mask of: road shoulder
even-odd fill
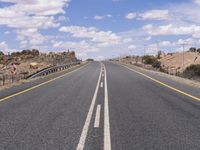
[[[124,67],[130,70],[130,71],[133,70],[143,76],[150,79],[151,80],[160,84],[161,85],[169,88],[170,86],[170,89],[176,89],[176,91],[181,91],[181,93],[188,93],[186,94],[191,95],[198,98],[196,99],[199,99],[200,95],[199,91],[200,87],[189,85],[183,81],[178,81],[171,79],[174,78],[169,75],[162,75],[165,73],[154,72],[156,71],[151,71],[141,68],[131,65],[127,64],[117,63],[112,63],[118,65],[122,67]],[[184,80],[188,80],[186,79],[181,79]]]
[[[192,80],[185,78],[180,77],[172,75],[157,71],[152,70],[148,70],[134,65],[124,63],[114,62],[114,63],[127,66],[128,67],[135,69],[140,69],[138,70],[144,71],[148,73],[150,73],[164,77],[165,77],[180,83],[185,84],[192,87],[200,88],[200,82],[193,80]]]

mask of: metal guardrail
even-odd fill
[[[64,70],[70,67],[71,66],[76,65],[81,63],[81,61],[75,61],[77,62],[73,62],[66,64],[62,65],[54,66],[47,68],[41,70],[33,74],[29,75],[26,79],[31,79],[36,77],[48,75],[52,73],[58,72],[59,71]]]

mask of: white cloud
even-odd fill
[[[197,41],[195,41],[195,40],[191,38],[186,38],[188,39],[180,39],[175,43],[179,45],[184,44],[189,45],[193,45],[197,43]]]
[[[148,34],[153,35],[190,35],[195,36],[195,35],[200,33],[200,26],[195,25],[195,24],[187,26],[176,26],[172,24],[165,25],[159,26],[154,26],[150,24],[143,26],[143,30],[145,30]]]
[[[89,52],[97,52],[99,49],[91,44],[86,42],[87,41],[83,40],[78,42],[70,41],[54,41],[53,44],[53,48],[59,49],[61,50],[66,49],[64,50],[70,49],[76,51],[77,56],[80,57],[86,57]]]
[[[128,48],[129,50],[133,50],[137,48],[136,47],[135,45],[129,45]]]
[[[113,16],[109,14],[106,15],[101,16],[99,15],[94,16],[94,19],[97,20],[102,20],[106,18],[111,18]]]
[[[150,49],[151,52],[153,52],[153,49],[156,53],[158,50],[162,50],[164,48],[169,48],[170,46],[170,48],[175,46],[178,44],[176,42],[166,41],[156,41],[158,42],[147,45],[147,49]]]
[[[128,43],[133,42],[133,39],[131,38],[126,38],[122,41],[125,43]]]
[[[90,27],[72,26],[64,26],[59,29],[59,31],[68,33],[71,37],[73,37],[75,41],[71,42],[59,42],[54,45],[54,47],[56,47],[65,48],[63,47],[69,48],[70,46],[76,49],[79,57],[80,56],[81,56],[85,58],[91,54],[93,57],[98,58],[98,56],[105,55],[110,55],[114,54],[119,53],[120,50],[123,50],[124,52],[128,51],[128,47],[133,49],[134,48],[134,40],[131,38],[124,36],[123,36],[118,33],[114,33],[111,31],[103,31],[98,29],[94,27]],[[91,51],[96,53],[94,55],[90,53]],[[81,40],[79,41],[77,43],[77,40]]]
[[[1,51],[5,54],[7,54],[9,51],[11,53],[17,51],[16,49],[10,49],[5,41],[1,42],[0,43],[0,51]]]
[[[80,56],[86,58],[87,55],[92,52],[101,53],[103,51],[108,54],[109,53],[108,49],[110,49],[111,50],[119,47],[126,42],[123,41],[130,42],[130,39],[126,39],[122,38],[116,34],[111,31],[102,31],[94,27],[90,27],[72,26],[64,26],[59,29],[59,31],[68,33],[72,37],[77,41],[75,42],[64,42],[58,43],[55,45],[54,46],[62,48],[67,47],[71,47],[75,49],[79,57]],[[96,56],[92,56],[97,58],[97,54]],[[76,40],[82,40],[80,41],[76,42],[78,41]]]
[[[4,34],[8,35],[9,33],[10,35],[10,31],[5,31]]]
[[[114,33],[111,31],[102,31],[94,27],[89,27],[73,26],[64,26],[60,28],[59,31],[64,32],[70,33],[72,37],[77,38],[83,38],[90,39],[92,43],[93,42],[104,44],[109,43],[109,45],[118,44],[120,41],[121,40],[119,36],[118,36]]]
[[[43,44],[45,37],[41,34],[39,30],[42,29],[55,28],[59,26],[60,25],[53,16],[59,14],[65,14],[64,7],[67,7],[69,0],[61,0],[57,1],[51,0],[39,0],[35,1],[19,0],[0,0],[1,1],[14,3],[11,5],[6,7],[0,8],[0,25],[4,25],[8,27],[16,29],[17,37],[18,41],[24,41],[24,38],[27,38],[28,42],[27,44],[31,46]],[[24,42],[21,47],[25,46]]]
[[[17,17],[19,16],[7,17],[1,17],[0,15],[0,25],[7,25],[9,27],[15,28],[19,29],[30,28],[46,29],[52,27],[58,27],[59,25],[60,24],[56,23],[53,17],[37,16],[25,16]],[[6,14],[1,8],[0,10],[0,14],[3,13],[1,14]]]
[[[26,45],[24,42],[20,43],[20,47],[22,48],[26,48],[24,47],[29,45],[28,44],[32,47],[40,45],[44,43],[47,39],[47,37],[39,33],[37,29],[35,28],[31,28],[27,29],[23,29],[15,31],[17,32],[17,38],[19,41],[23,41],[27,40],[26,41],[28,40],[28,42],[26,42]]]
[[[153,29],[153,25],[152,24],[148,24],[146,25],[145,25],[141,28],[146,31],[151,31]]]
[[[170,17],[169,10],[151,10],[147,11],[143,13],[138,13],[138,14],[134,12],[131,12],[126,15],[125,18],[131,20],[137,18],[139,20],[166,20],[170,19]]]
[[[20,41],[20,48],[26,48],[28,43],[28,41],[26,40],[22,40],[24,41]]]
[[[191,39],[196,38],[200,38],[200,16],[197,12],[199,11],[200,0],[193,0],[197,5],[193,3],[181,3],[178,5],[165,6],[165,9],[148,10],[141,12],[131,12],[126,15],[126,19],[135,19],[135,21],[144,20],[140,23],[144,24],[151,21],[151,23],[141,27],[132,28],[130,31],[122,31],[119,33],[115,33],[111,31],[105,31],[98,29],[95,27],[68,26],[59,28],[60,32],[66,32],[65,37],[63,33],[61,38],[60,34],[46,36],[42,34],[41,30],[60,27],[61,22],[63,23],[70,20],[65,13],[65,6],[66,8],[70,0],[57,0],[59,1],[51,0],[0,0],[1,1],[14,3],[12,5],[6,6],[6,5],[0,8],[0,25],[6,26],[14,29],[10,32],[17,32],[17,39],[21,48],[30,48],[31,46],[40,47],[47,45],[48,41],[52,41],[53,45],[53,48],[64,49],[73,48],[77,50],[79,56],[87,56],[91,52],[104,51],[98,56],[108,55],[112,55],[112,53],[128,53],[128,49],[138,48],[134,51],[143,51],[144,47],[144,43],[150,45],[150,49],[155,50],[157,45],[150,43],[160,39],[164,40],[158,43],[161,48],[166,49],[169,47],[173,50],[175,46],[184,41],[190,42],[189,39],[178,39],[177,35],[188,35]],[[99,20],[113,17],[109,14],[95,15],[92,19]],[[174,41],[170,41],[170,37],[173,36]],[[156,37],[154,36],[162,36],[162,38]],[[113,1],[121,1],[119,0],[110,0]],[[83,18],[88,19],[88,16]],[[66,42],[67,40],[71,41]]]
[[[100,61],[105,59],[105,57],[101,55],[99,55],[98,57],[97,55],[97,60],[99,60]]]
[[[131,20],[137,17],[137,14],[133,12],[129,13],[124,17],[127,19]]]
[[[159,51],[157,50],[162,50],[166,51],[167,50],[171,50],[168,52],[171,52],[182,51],[183,49],[182,45],[184,44],[185,48],[185,50],[189,49],[191,47],[198,47],[199,44],[200,46],[200,40],[193,38],[187,38],[185,39],[178,39],[175,41],[159,41],[156,43],[154,43],[146,45],[146,53],[149,54],[155,54]]]
[[[151,11],[147,11],[143,13],[138,14],[138,19],[145,20],[168,20],[170,18],[169,11],[170,10],[149,10]]]
[[[158,46],[164,47],[168,47],[173,45],[174,44],[169,41],[163,41],[158,43],[159,45]]]
[[[10,5],[12,6],[8,7],[12,10],[18,10],[20,12],[25,12],[29,15],[40,15],[40,16],[55,15],[61,13],[65,13],[63,7],[67,6],[69,2],[69,0],[61,0],[57,1],[53,0],[36,0],[32,1],[22,0],[1,0],[1,1],[14,3],[14,5]]]
[[[104,16],[94,16],[94,19],[97,20],[101,20],[105,18]]]
[[[58,41],[60,42],[54,42],[53,47],[56,48],[72,49],[84,51],[87,52],[85,51],[89,52],[87,51],[92,52],[97,51],[98,49],[94,47],[90,44],[88,43],[84,40],[83,40],[79,42],[66,41],[68,42]]]
[[[148,55],[156,55],[158,53],[159,49],[160,48],[156,46],[158,45],[154,43],[154,44],[147,45],[145,49],[145,54]]]
[[[5,41],[1,42],[0,43],[0,50],[4,50],[3,51],[9,48],[8,47],[8,46]]]
[[[200,0],[194,0],[195,3],[199,5],[200,5]]]
[[[64,16],[59,16],[57,20],[60,22],[69,22],[70,20],[68,17]]]
[[[152,37],[150,36],[146,36],[148,37],[144,37],[144,40],[148,41],[152,39]]]
[[[196,12],[200,11],[199,10],[199,7],[200,5],[195,5],[191,3],[185,3],[187,4],[183,4],[176,6],[172,6],[174,7],[170,8],[170,11],[173,16],[173,18],[171,18],[174,23],[177,23],[181,25],[186,24],[186,25],[193,24],[198,24],[199,26],[200,22],[200,14]]]

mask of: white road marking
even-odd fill
[[[87,115],[87,116],[84,126],[82,130],[81,136],[77,147],[76,150],[83,150],[84,148],[85,143],[89,127],[91,120],[92,115],[94,107],[98,92],[99,88],[99,85],[101,77],[102,69],[101,69],[97,83],[94,95],[90,106],[89,111]]]
[[[105,76],[104,81],[105,79],[104,83],[105,84],[104,87],[105,91],[104,95],[105,93],[104,97],[105,95],[104,100],[104,150],[111,150],[111,145],[110,132],[110,128],[109,115],[108,96],[107,82],[106,69],[104,64],[104,67]]]
[[[97,105],[96,116],[95,117],[94,128],[99,128],[100,120],[100,119],[101,105]]]
[[[103,82],[101,82],[100,86],[102,89],[103,86]]]
[[[102,77],[104,77],[104,74],[102,72]]]

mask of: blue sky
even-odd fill
[[[81,0],[29,0],[0,0],[0,49],[6,53],[26,49],[37,48],[44,52],[57,51],[63,51],[68,49],[76,51],[78,57],[84,59],[90,57],[97,59],[103,59],[113,57],[117,57],[120,55],[127,55],[131,54],[140,55],[144,54],[144,46],[147,54],[155,54],[159,49],[168,52],[181,51],[181,44],[187,44],[187,47],[195,46],[200,48],[200,17],[199,13],[200,7],[200,0],[167,0],[163,1],[159,0]]]

